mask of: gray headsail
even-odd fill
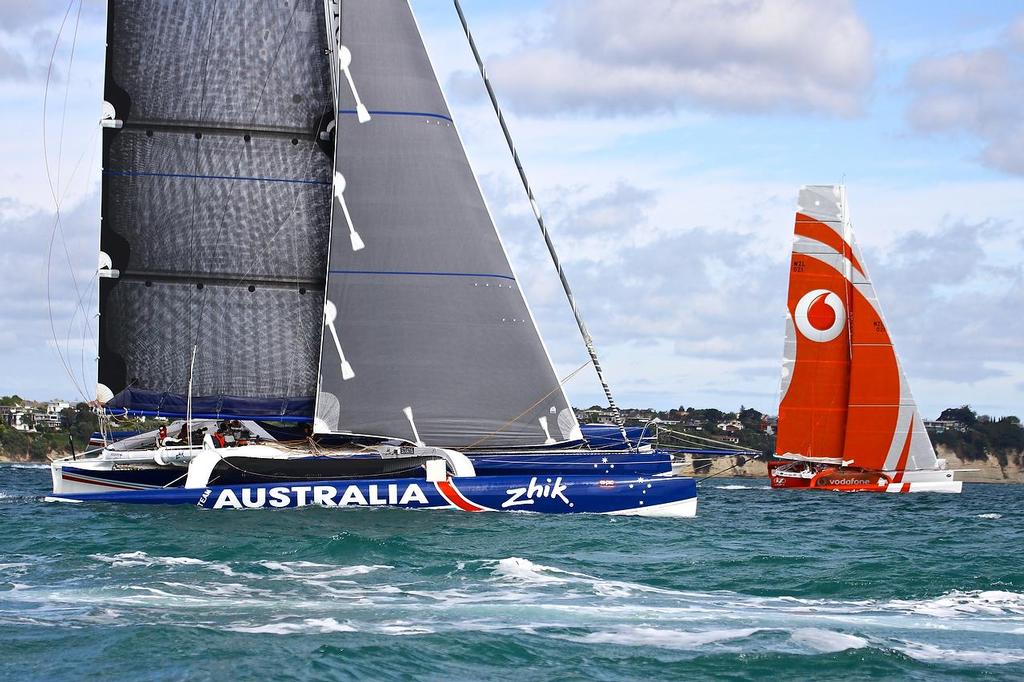
[[[346,212],[336,200],[333,218],[316,430],[393,437],[451,447],[512,447],[550,444],[579,439],[579,430],[490,216],[406,0],[346,0],[341,3],[340,38],[351,53],[351,73],[373,120],[359,124],[351,88],[342,81],[337,146],[335,193],[343,196]]]
[[[109,0],[102,205],[99,394],[118,394],[109,404],[142,413],[183,414],[191,349],[198,346],[194,386],[196,416],[273,416],[311,419],[320,347],[320,328],[330,215],[332,152],[320,134],[334,121],[323,0],[248,0],[240,4],[201,0]]]

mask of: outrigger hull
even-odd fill
[[[364,507],[384,507],[410,509],[449,509],[469,512],[514,511],[554,514],[593,513],[658,517],[693,517],[696,513],[696,484],[693,478],[656,478],[609,476],[492,476],[455,478],[434,482],[407,478],[393,479],[347,480],[218,486],[202,488],[173,488],[53,495],[47,501],[76,502],[112,502],[126,504],[168,504],[191,505],[208,509],[290,508],[312,506],[337,508]]]

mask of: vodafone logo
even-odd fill
[[[810,340],[817,342],[827,342],[836,338],[845,327],[846,317],[846,312],[842,301],[838,295],[826,289],[817,289],[809,292],[802,297],[796,305],[795,314],[795,323],[801,334]]]

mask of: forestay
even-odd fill
[[[336,203],[333,222],[316,425],[317,431],[379,435],[450,447],[518,447],[578,440],[579,427],[556,376],[485,203],[430,62],[410,8],[406,0],[346,0],[341,4],[340,37],[352,54],[351,72],[373,120],[359,124],[351,89],[342,82],[336,167],[344,181],[343,196],[363,248],[356,250],[343,209]]]

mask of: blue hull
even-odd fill
[[[497,476],[452,479],[434,483],[409,478],[236,485],[193,489],[173,488],[59,495],[47,499],[54,501],[92,502],[113,502],[131,504],[183,504],[212,509],[289,508],[308,506],[343,507],[387,507],[413,509],[456,509],[469,512],[494,511],[521,511],[543,513],[610,513],[652,516],[691,516],[695,513],[696,485],[692,478],[655,478],[612,476],[546,476]]]
[[[577,475],[641,476],[646,477],[670,473],[672,464],[670,454],[663,452],[647,452],[641,453],[627,452],[621,451],[566,453],[556,452],[529,454],[479,454],[467,453],[474,466],[478,476],[524,475],[528,476]]]

